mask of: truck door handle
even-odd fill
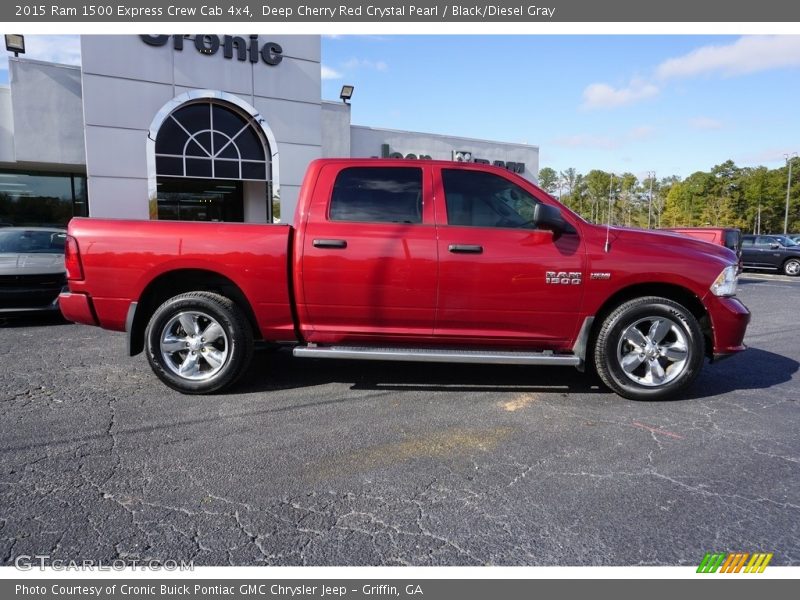
[[[479,254],[483,252],[483,247],[480,245],[454,244],[450,244],[448,248],[449,252],[454,253],[472,253]]]
[[[313,239],[313,246],[317,248],[342,249],[346,248],[347,244],[346,240],[336,239]]]

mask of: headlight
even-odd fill
[[[721,272],[710,287],[710,291],[717,296],[733,296],[736,294],[737,282],[737,265],[730,265]]]

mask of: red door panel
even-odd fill
[[[339,169],[336,164],[323,169],[307,220],[302,247],[302,285],[303,335],[308,341],[324,343],[378,340],[384,341],[407,340],[432,335],[434,322],[437,275],[437,248],[428,170],[422,168],[422,205],[417,223],[396,223],[343,221],[335,211],[331,214],[329,200],[335,192],[334,185]],[[357,214],[355,218],[372,218],[366,212]],[[391,168],[382,163],[378,168],[385,170]]]
[[[475,343],[497,344],[504,341],[516,345],[549,347],[573,336],[576,327],[582,296],[582,283],[546,283],[548,271],[583,274],[585,260],[580,239],[576,234],[562,236],[554,240],[552,232],[444,226],[439,228],[440,284],[439,303],[435,331],[437,336],[470,339]],[[450,247],[454,245],[480,246],[481,254],[452,252]],[[571,282],[579,279],[567,277]]]
[[[584,246],[578,232],[555,235],[552,231],[536,229],[532,219],[535,206],[543,200],[536,196],[535,189],[519,177],[464,166],[436,168],[435,191],[439,239],[439,288],[435,335],[443,340],[472,345],[482,345],[560,348],[573,337],[577,329],[583,293],[583,279],[586,262]]]

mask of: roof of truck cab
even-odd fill
[[[311,164],[349,163],[356,164],[367,164],[371,165],[386,164],[411,166],[426,165],[465,168],[474,167],[492,169],[496,169],[502,172],[510,172],[509,170],[502,167],[490,164],[471,162],[464,162],[440,159],[423,159],[389,158],[372,157],[366,158],[317,158]]]

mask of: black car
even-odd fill
[[[800,276],[800,245],[784,235],[744,235],[742,241],[742,260],[744,268],[778,270],[789,276]]]

